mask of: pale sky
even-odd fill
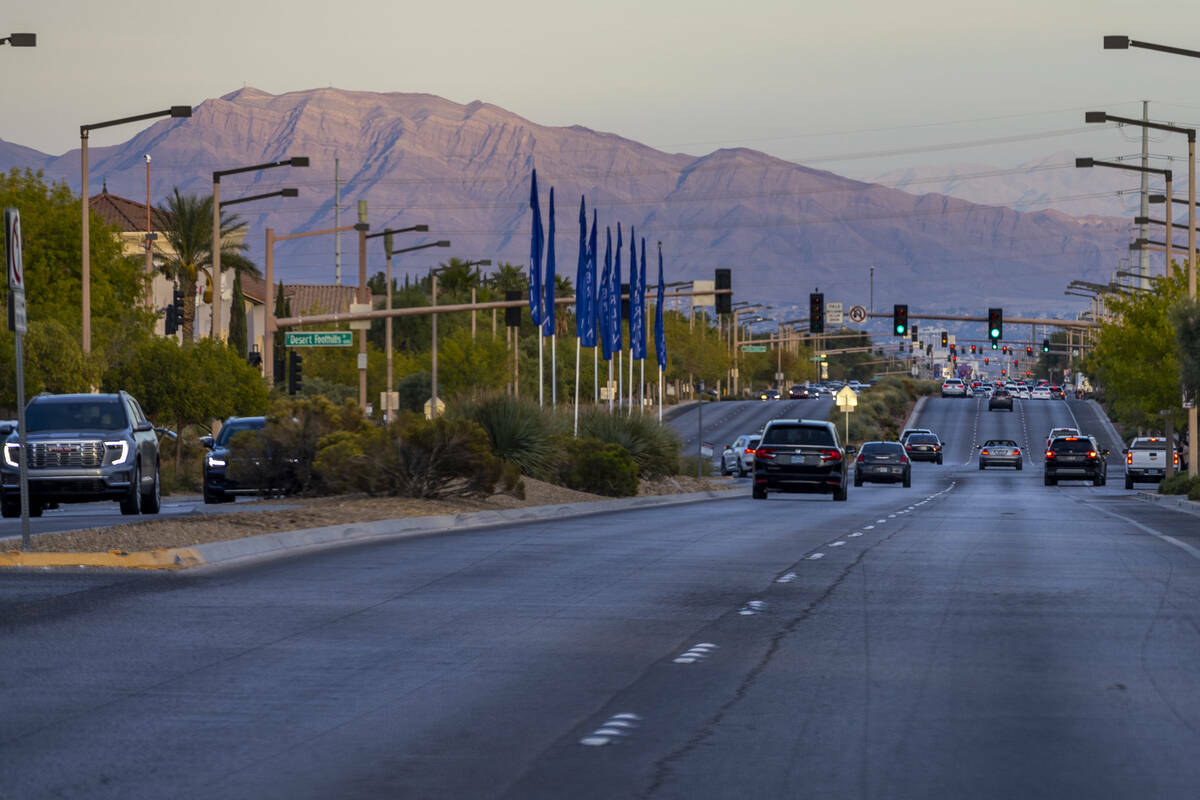
[[[1011,0],[1001,3],[924,0],[888,2],[654,0],[583,3],[541,1],[409,3],[392,0],[173,3],[145,0],[6,0],[0,15],[0,33],[37,32],[37,49],[0,48],[0,138],[57,155],[78,145],[78,126],[215,97],[247,84],[274,93],[328,86],[354,90],[429,92],[463,104],[479,98],[546,125],[581,125],[622,135],[665,150],[703,154],[720,147],[745,146],[858,178],[909,165],[971,163],[1009,166],[1066,148],[1108,157],[1137,146],[1082,126],[1085,108],[1139,116],[1141,99],[1150,99],[1154,118],[1200,124],[1200,100],[1188,90],[1200,84],[1200,61],[1141,50],[1103,51],[1104,33],[1200,50],[1200,3],[1114,0]],[[124,141],[137,131],[129,126],[92,133],[93,147]],[[1156,151],[1183,155],[1182,136],[1156,144]]]

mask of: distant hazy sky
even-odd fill
[[[900,166],[973,162],[1006,166],[1071,147],[1103,157],[1137,149],[1114,132],[1083,132],[1082,111],[1088,107],[1137,116],[1142,98],[1152,101],[1153,117],[1200,123],[1200,61],[1137,50],[1104,52],[1100,42],[1105,33],[1200,49],[1200,1],[1014,0],[987,3],[955,1],[661,0],[458,2],[205,0],[194,4],[143,0],[6,0],[0,10],[0,32],[37,32],[37,49],[0,48],[0,138],[56,154],[78,145],[78,126],[222,95],[247,84],[272,93],[326,86],[358,90],[428,92],[462,103],[482,99],[546,125],[578,124],[623,135],[666,150],[702,154],[720,147],[747,146],[845,174],[870,176]],[[124,141],[137,131],[126,126],[92,134],[94,146]],[[1183,141],[1167,140],[1156,150],[1183,154]]]

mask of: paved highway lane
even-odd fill
[[[703,440],[714,446],[714,464],[718,464],[722,448],[741,435],[757,433],[773,418],[791,418],[827,419],[834,406],[833,398],[824,396],[816,399],[768,401],[724,401],[705,404],[703,410]],[[679,436],[683,455],[695,455],[698,445],[698,428],[700,412],[694,407],[669,421],[669,425]]]
[[[126,576],[42,572],[0,576],[0,709],[4,788],[14,797],[506,797],[510,798],[941,797],[1193,797],[1200,778],[1200,632],[1193,599],[1200,590],[1200,533],[1194,519],[1138,502],[1121,489],[1073,484],[1041,487],[1040,470],[978,472],[970,460],[970,430],[1022,428],[1021,413],[988,415],[975,401],[936,400],[921,417],[950,441],[946,465],[915,464],[914,487],[851,487],[849,503],[799,496],[728,500],[374,544],[207,575]],[[1037,431],[1066,405],[1027,411]]]

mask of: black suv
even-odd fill
[[[204,503],[232,502],[237,494],[250,495],[257,493],[258,487],[239,483],[236,477],[237,469],[230,472],[228,468],[231,460],[237,460],[237,454],[231,451],[231,440],[237,434],[249,431],[259,431],[264,429],[266,422],[265,417],[231,417],[223,423],[216,438],[204,436],[201,442],[210,449],[204,461],[203,488]]]
[[[1096,440],[1089,436],[1063,436],[1054,438],[1049,444],[1045,453],[1044,486],[1055,486],[1060,479],[1075,480],[1091,480],[1094,486],[1102,486],[1106,484],[1108,450],[1101,449]]]
[[[791,420],[773,420],[767,424],[755,453],[752,496],[757,499],[766,499],[768,491],[823,493],[831,493],[836,501],[846,501],[849,478],[849,456],[855,452],[854,447],[843,447],[839,442],[836,427],[829,421],[795,419]]]
[[[136,400],[126,392],[111,394],[38,395],[27,404],[25,417],[30,516],[39,516],[46,504],[87,502],[106,499],[119,501],[122,514],[157,513],[161,505],[158,438],[155,427],[148,421]],[[18,433],[14,430],[7,438],[0,467],[0,511],[5,518],[20,515],[19,460],[22,456]]]

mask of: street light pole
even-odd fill
[[[168,109],[99,123],[80,125],[81,151],[81,270],[82,322],[81,345],[83,352],[87,353],[91,351],[90,268],[90,225],[88,144],[90,131],[122,124],[138,122],[165,116],[176,118],[189,118],[193,112],[190,106],[173,106]],[[24,45],[10,40],[17,36],[35,36],[31,34],[14,34],[8,38],[13,46],[35,46],[36,38]]]
[[[308,157],[295,157],[285,160],[212,172],[213,188],[213,217],[211,266],[212,272],[212,317],[211,338],[225,339],[222,322],[222,297],[220,210],[222,205],[219,197],[220,181],[222,176],[266,169],[281,166],[308,167],[309,161]],[[274,196],[279,193],[269,193],[248,198],[241,198],[242,202],[263,197]]]

